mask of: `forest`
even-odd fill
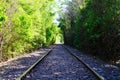
[[[56,37],[59,35],[63,35],[64,43],[64,44],[72,46],[76,48],[81,51],[82,51],[91,55],[94,55],[106,60],[113,61],[120,59],[120,0],[0,0],[0,62],[5,61],[16,56],[20,55],[24,53],[27,53],[33,50],[54,44],[56,41]],[[56,19],[59,24],[54,23],[54,18],[57,13],[60,16]]]
[[[53,10],[54,5],[54,1],[52,0],[0,0],[0,62],[3,61],[5,61],[16,56],[24,53],[29,52],[36,49],[46,46],[48,46],[51,44],[55,43],[56,37],[60,32],[60,30],[57,26],[57,25],[53,23],[53,21],[55,13]]]
[[[64,35],[64,40],[65,44],[70,45],[75,47],[81,51],[88,53],[92,55],[98,56],[103,59],[109,61],[113,61],[113,62],[119,59],[120,59],[120,0],[72,0],[72,1],[65,3],[67,4],[66,11],[62,12],[61,18],[58,20],[60,21],[59,28],[60,26],[62,30]]]

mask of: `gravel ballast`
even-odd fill
[[[53,45],[50,46],[39,50],[37,50],[28,54],[24,54],[16,58],[14,58],[8,61],[0,63],[0,80],[14,80],[18,77],[26,70],[35,62],[46,53],[53,47],[55,46]]]
[[[104,77],[105,80],[120,80],[120,67],[114,65],[101,60],[98,58],[97,57],[86,54],[85,54],[81,52],[76,49],[73,48],[69,46],[66,46],[71,52],[78,56],[80,57],[78,58],[80,58],[92,68],[103,77]]]
[[[42,72],[38,73],[42,78],[43,79],[39,78],[37,80],[71,80],[96,80],[94,79],[93,79],[91,74],[88,73],[91,73],[87,71],[82,68],[84,66],[80,64],[74,60],[74,59],[70,57],[72,55],[69,55],[65,49],[63,49],[59,46],[54,49],[53,54],[50,54],[48,57],[49,60],[48,61],[45,57],[45,61],[42,62],[38,67],[42,66],[40,71],[43,70]],[[47,48],[41,49],[28,54],[25,54],[16,58],[10,60],[6,62],[0,63],[0,80],[14,80],[18,77],[27,69],[37,60],[44,55],[44,53],[48,52],[54,45],[51,46]],[[103,76],[105,80],[120,80],[120,68],[116,66],[105,62],[101,60],[96,57],[86,54],[83,53],[69,46],[66,46],[68,49],[76,55],[78,56],[91,67],[98,73],[102,76]],[[37,79],[33,76],[38,74],[31,74],[33,75],[27,77],[29,78],[25,80],[35,80]],[[73,67],[70,70],[70,68],[72,65]],[[30,79],[30,77],[33,77],[33,79]],[[49,56],[53,56],[54,57],[49,57]],[[58,65],[60,66],[55,66]],[[48,66],[50,67],[45,67]],[[66,72],[61,72],[64,71]],[[58,50],[59,49],[61,50]]]
[[[97,80],[91,72],[82,64],[75,58],[66,51],[65,48],[59,45],[46,57],[46,58],[33,69],[29,75],[25,80]]]

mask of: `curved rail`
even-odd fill
[[[94,70],[82,60],[77,56],[73,54],[70,50],[63,45],[62,45],[71,55],[83,64],[86,68],[90,70],[97,79],[98,80],[103,80],[105,79],[101,76]]]
[[[24,80],[24,79],[29,72],[34,68],[38,65],[36,64],[39,64],[48,54],[52,52],[52,50],[57,46],[54,47],[43,56],[39,59],[32,65],[24,72],[23,73],[23,74],[19,76],[16,80]]]

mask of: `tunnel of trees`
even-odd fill
[[[118,60],[120,57],[120,0],[0,0],[0,62],[16,56],[23,53],[32,51],[41,47],[48,46],[55,43],[56,41],[56,37],[60,37],[59,38],[58,42],[63,42],[68,45],[73,46],[80,50],[93,55],[99,56],[104,59],[111,60]],[[60,16],[57,19],[57,23],[58,24],[54,23],[54,18],[56,14]]]

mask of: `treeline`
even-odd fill
[[[0,0],[0,62],[8,59],[22,53],[31,51],[32,50],[45,46],[47,46],[54,43],[56,39],[56,35],[60,32],[59,27],[58,29],[54,23],[53,25],[53,16],[55,15],[53,11],[52,10],[53,6],[50,5],[54,3],[54,1],[52,0]]]
[[[63,12],[63,14],[59,20],[61,22],[59,26],[60,26],[64,34],[65,44],[68,44],[73,46],[79,49],[91,54],[100,56],[101,57],[108,60],[115,60],[120,59],[120,0],[72,0],[72,1],[67,3],[67,6],[66,11]]]

